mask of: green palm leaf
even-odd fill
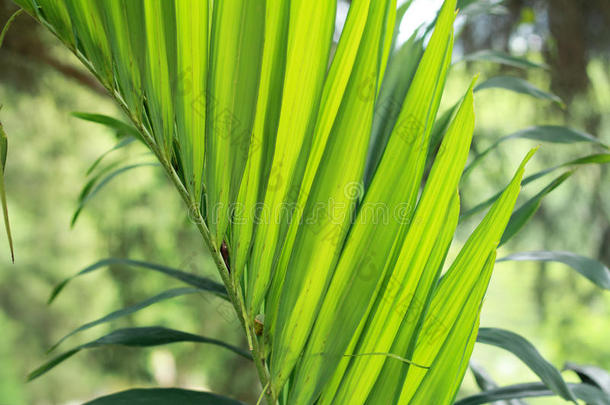
[[[270,404],[448,404],[454,401],[477,335],[480,309],[494,265],[497,246],[516,234],[538,209],[542,198],[571,175],[567,171],[514,212],[520,187],[562,167],[608,163],[608,154],[588,155],[522,178],[529,153],[506,189],[461,216],[491,207],[442,278],[443,267],[460,217],[459,183],[488,153],[508,139],[524,138],[554,143],[587,142],[606,149],[595,137],[563,127],[535,126],[497,140],[464,170],[474,129],[474,91],[497,87],[560,103],[560,99],[516,77],[496,77],[469,89],[461,101],[436,119],[452,57],[456,6],[475,12],[498,6],[471,1],[446,0],[426,38],[415,35],[403,45],[397,44],[398,26],[411,1],[397,9],[396,0],[352,0],[339,40],[333,49],[337,0],[57,0],[15,0],[62,40],[107,89],[132,123],[128,124],[105,116],[78,114],[82,118],[109,126],[118,133],[142,140],[155,155],[183,198],[212,255],[225,285],[162,265],[124,259],[105,259],[79,272],[84,274],[114,263],[154,270],[231,301],[244,327],[255,365]],[[209,339],[177,331],[141,328],[109,335],[60,355],[32,374],[36,377],[82,349],[107,344],[145,345]],[[78,212],[109,180],[138,166],[109,165],[99,168],[82,190]],[[88,328],[194,289],[176,289],[111,314],[81,328]],[[472,54],[466,59],[496,62],[522,68],[538,68],[543,66],[496,52]],[[565,261],[602,286],[607,274],[579,259],[539,255],[538,259]],[[544,394],[537,385],[527,393],[497,387],[475,401]],[[125,398],[142,398],[142,392],[108,397],[111,404]],[[575,397],[590,395],[589,388],[574,388]],[[174,398],[175,391],[157,391],[158,398]],[[203,403],[213,398],[204,393],[195,397]],[[54,289],[54,298],[71,278]]]

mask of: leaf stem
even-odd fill
[[[76,55],[85,66],[107,90],[109,94],[133,123],[141,134],[146,145],[151,149],[158,159],[186,205],[191,219],[201,234],[212,257],[235,310],[246,334],[253,360],[263,387],[268,387],[270,383],[269,373],[264,364],[264,355],[259,346],[254,333],[254,327],[248,318],[243,297],[235,287],[219,248],[213,242],[208,228],[201,214],[199,207],[191,197],[171,164],[155,143],[153,137],[144,126],[131,112],[120,96],[112,89],[106,86],[89,62],[77,51],[73,50]],[[269,393],[267,388],[263,388],[263,393],[269,405],[273,405],[277,403]]]

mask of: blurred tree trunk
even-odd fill
[[[549,28],[553,41],[547,52],[547,62],[551,66],[552,84],[552,89],[569,104],[575,94],[583,92],[588,87],[587,63],[588,65],[587,44],[585,37],[585,25],[586,3],[592,2],[581,0],[553,0],[548,6]]]

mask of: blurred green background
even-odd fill
[[[54,38],[26,16],[20,16],[9,33],[0,55],[0,118],[9,137],[9,156],[6,169],[6,183],[17,261],[11,265],[6,238],[0,235],[0,405],[69,405],[132,386],[177,386],[222,392],[252,404],[259,390],[254,367],[233,354],[207,345],[179,344],[143,350],[112,348],[83,351],[42,378],[26,384],[25,376],[46,359],[46,350],[68,331],[111,311],[138,302],[179,283],[149,272],[114,266],[75,280],[50,307],[45,304],[54,284],[99,259],[112,256],[152,261],[216,278],[215,269],[195,228],[191,226],[176,193],[159,169],[143,166],[115,179],[91,201],[73,228],[69,226],[80,190],[87,180],[86,171],[99,155],[117,142],[112,131],[70,116],[72,110],[122,116],[109,99],[101,93],[93,80]],[[522,76],[544,89],[550,89],[563,99],[567,107],[500,90],[480,92],[476,99],[477,125],[473,149],[480,152],[500,137],[534,124],[562,124],[588,132],[610,144],[610,3],[606,0],[510,0],[491,14],[457,20],[461,34],[456,44],[456,57],[482,49],[503,50],[549,64],[550,70],[523,71],[488,63],[455,63],[442,105],[449,106],[458,99],[474,74],[481,73],[483,79],[500,74]],[[524,335],[558,368],[567,360],[610,368],[610,297],[562,264],[498,263],[484,306],[481,325],[506,328]],[[527,250],[569,250],[610,264],[610,178],[607,167],[583,167],[546,199],[533,221],[498,254]],[[97,337],[118,327],[161,325],[221,339],[245,347],[239,326],[228,304],[210,296],[192,295],[173,299],[107,325],[96,327],[63,343],[64,349]],[[535,144],[530,141],[510,141],[489,155],[461,189],[465,209],[488,197],[505,184],[525,152]],[[510,354],[478,345],[473,356],[502,385],[536,379]],[[528,169],[534,172],[592,152],[590,146],[544,145]],[[152,161],[143,146],[132,144],[107,159],[134,163]],[[546,178],[524,188],[521,199],[533,196],[550,180]],[[6,0],[0,0],[0,25],[5,22],[15,8]],[[462,242],[478,217],[461,225],[457,242]],[[477,391],[469,373],[462,388],[465,394]],[[530,404],[564,403],[558,399],[538,399]]]

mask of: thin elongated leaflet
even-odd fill
[[[109,45],[103,25],[103,19],[98,6],[98,2],[87,0],[65,0],[63,1],[70,16],[73,31],[77,37],[75,42],[81,46],[84,54],[92,64],[98,73],[105,86],[112,88],[114,83],[112,75],[111,53]]]
[[[51,304],[65,287],[69,283],[75,278],[110,265],[121,265],[144,269],[152,270],[176,279],[202,290],[210,292],[223,299],[228,300],[228,298],[225,286],[208,278],[197,275],[159,264],[130,259],[112,258],[102,259],[83,269],[74,275],[67,278],[60,282],[53,290],[49,298],[47,303]]]
[[[134,112],[134,116],[140,119],[143,99],[141,64],[137,62],[136,51],[130,38],[130,31],[137,31],[136,26],[142,25],[142,16],[137,14],[137,18],[133,18],[133,9],[140,4],[136,1],[127,5],[123,0],[97,0],[103,15],[106,34],[109,40],[117,84],[117,89],[127,106]],[[137,9],[138,13],[142,11],[141,7]]]
[[[316,124],[312,149],[307,161],[307,165],[299,191],[294,217],[291,221],[273,277],[266,308],[268,332],[273,332],[280,296],[293,246],[302,221],[302,216],[317,170],[320,165],[323,154],[352,72],[366,23],[369,10],[370,0],[360,0],[354,2],[350,7],[344,28],[324,84],[319,114]]]
[[[471,360],[469,363],[469,368],[475,380],[478,387],[481,391],[485,391],[492,390],[498,388],[498,386],[494,379],[490,376],[486,370],[475,361]],[[525,405],[524,401],[516,400],[510,400],[512,401],[503,402],[496,405]]]
[[[438,238],[442,234],[445,218],[451,207],[450,203],[455,194],[467,158],[474,127],[473,94],[472,95],[473,81],[452,124],[446,133],[440,152],[435,161],[421,198],[396,262],[383,289],[379,293],[378,305],[374,307],[357,349],[357,353],[390,352],[404,318],[408,316],[418,319],[422,309],[421,302],[425,302],[428,291],[436,280],[437,269],[434,263],[439,264],[445,252],[433,252]],[[349,398],[367,398],[383,366],[385,358],[354,358],[348,369],[335,399],[338,403],[348,403]],[[407,321],[405,335],[412,335],[417,323]],[[435,268],[428,274],[423,273],[429,262]]]
[[[317,112],[321,94],[323,79],[326,73],[335,18],[336,2],[331,0],[293,0],[290,5],[290,20],[289,24],[287,57],[281,109],[273,158],[264,199],[264,206],[269,215],[259,219],[248,269],[248,287],[246,291],[246,307],[250,317],[254,317],[259,310],[266,294],[272,277],[274,262],[287,228],[291,203],[296,199],[291,193],[291,188],[299,184],[302,177],[303,163],[309,151],[313,126]]]
[[[84,403],[83,405],[164,405],[169,404],[192,405],[244,405],[244,403],[234,400],[230,398],[207,392],[185,390],[174,388],[139,388],[116,393],[106,396],[97,398],[89,402]]]
[[[490,62],[515,67],[525,69],[534,68],[545,69],[549,69],[548,65],[542,63],[534,62],[524,58],[515,56],[503,52],[486,49],[463,56],[459,61],[473,61]]]
[[[299,197],[296,206],[296,218],[291,221],[291,225],[283,245],[278,265],[274,273],[272,285],[267,301],[267,333],[271,334],[274,328],[280,296],[292,250],[302,217],[302,212],[308,197],[317,170],[341,102],[345,98],[344,93],[350,79],[357,52],[364,30],[369,5],[370,1],[359,1],[351,4],[349,13],[328,75],[326,79],[320,111],[320,116],[317,122],[311,155],[307,162],[307,169],[300,188]],[[378,78],[372,73],[361,81],[358,97],[366,99],[378,93],[380,87],[375,85],[375,79],[379,84],[382,80],[383,68],[383,61],[387,59],[390,50],[385,47],[389,33],[393,30],[396,15],[391,7],[385,18],[384,27],[384,47],[381,51],[381,64],[380,73]],[[351,192],[362,195],[362,187],[354,183]],[[333,244],[337,244],[336,237],[331,237]]]
[[[129,66],[133,84],[134,95],[123,95],[126,103],[132,102],[136,105],[128,110],[131,119],[135,122],[148,125],[148,130],[152,131],[148,114],[144,114],[144,106],[146,74],[147,70],[146,64],[147,52],[146,22],[144,18],[144,9],[143,0],[134,0],[126,1],[120,0],[120,4],[124,11],[124,15],[127,23],[127,31],[122,41],[129,41],[129,45],[130,51],[129,55],[130,59]],[[142,133],[138,136],[142,139]]]
[[[74,34],[73,34],[71,21],[65,3],[61,1],[47,0],[37,0],[41,10],[44,10],[44,18],[54,30],[59,38],[69,45],[73,47],[75,46]]]
[[[299,380],[311,381],[314,388],[313,397],[318,395],[341,361],[343,355],[375,295],[394,241],[401,240],[400,229],[407,226],[414,205],[426,151],[421,146],[426,144],[437,110],[450,58],[450,54],[455,2],[446,1],[439,23],[431,39],[407,96],[397,123],[371,186],[364,198],[362,206],[373,208],[373,212],[361,208],[357,216],[340,258],[298,370]],[[378,217],[374,210],[381,204],[391,218]],[[395,162],[404,162],[404,167],[397,167]],[[403,176],[404,171],[411,172],[414,176]],[[339,368],[336,372],[341,374],[344,369]],[[394,217],[398,212],[399,218]]]
[[[205,110],[208,52],[208,5],[206,1],[175,0],[177,39],[177,73],[175,89],[176,122],[177,126],[177,137],[185,180],[185,186],[190,193],[194,202],[198,207],[201,200],[205,142],[206,108]]]
[[[539,208],[544,197],[558,187],[574,173],[569,170],[555,179],[536,195],[529,200],[520,207],[514,211],[511,217],[499,244],[501,246],[513,237],[513,236],[520,231]]]
[[[13,241],[9,219],[4,178],[5,167],[8,148],[8,139],[1,123],[0,124],[0,202],[2,206],[4,224],[10,250],[12,263],[14,260],[14,250]]]
[[[215,1],[213,7],[208,78],[209,94],[207,101],[206,126],[206,161],[204,178],[206,182],[208,223],[213,241],[218,247],[222,244],[230,219],[230,206],[237,198],[249,147],[255,110],[263,48],[263,37],[265,22],[265,1],[235,0],[237,1]]]
[[[500,138],[482,152],[478,154],[466,168],[464,175],[465,180],[475,167],[492,151],[500,146],[503,142],[515,139],[527,139],[550,143],[567,144],[585,142],[590,143],[608,150],[608,146],[593,136],[584,132],[569,128],[558,126],[543,125],[530,127]]]
[[[406,385],[411,383],[410,379],[405,379],[402,392],[397,404],[439,403],[453,403],[468,366],[468,361],[470,357],[476,340],[481,306],[492,272],[496,254],[494,249],[488,256],[480,272],[480,276],[472,287],[472,291],[466,296],[466,300],[460,307],[460,311],[453,324],[447,325],[447,319],[439,318],[438,313],[431,311],[424,322],[421,336],[426,338],[417,343],[421,345],[428,346],[442,342],[439,351],[432,361],[424,379],[416,385],[416,390],[412,397],[408,397],[411,391],[406,389]],[[444,340],[434,341],[439,330],[442,331],[444,327],[452,328]],[[439,288],[432,302],[432,308],[436,309],[436,298],[446,292]]]
[[[559,251],[532,251],[524,252],[514,253],[502,258],[498,259],[497,262],[508,261],[529,261],[552,262],[559,262],[571,267],[585,277],[595,284],[600,288],[610,290],[610,269],[601,262],[593,259],[575,254],[571,252]]]
[[[423,41],[413,34],[411,38],[396,51],[389,62],[387,72],[383,82],[375,109],[375,114],[367,160],[364,183],[365,187],[369,185],[380,161],[401,109],[404,100],[424,51]]]
[[[421,326],[422,315],[426,313],[431,299],[430,286],[431,282],[436,283],[439,277],[458,223],[459,213],[459,195],[457,191],[450,203],[441,233],[438,238],[422,276],[418,283],[417,290],[413,297],[414,305],[410,305],[403,320],[390,352],[408,359],[412,357],[413,346],[417,340]],[[367,399],[366,404],[385,404],[396,403],[408,368],[410,364],[387,358],[372,390]],[[426,284],[426,278],[430,281]]]
[[[265,22],[265,36],[255,118],[248,154],[247,161],[237,200],[232,224],[233,242],[231,254],[233,277],[240,282],[249,255],[256,221],[255,211],[261,195],[264,191],[267,179],[264,175],[271,159],[269,151],[274,151],[275,138],[279,117],[282,94],[282,88],[286,62],[286,43],[288,26],[290,2],[286,0],[267,0]]]
[[[232,345],[218,339],[214,339],[181,331],[158,326],[150,327],[138,327],[119,329],[111,332],[97,339],[75,347],[57,356],[30,373],[27,377],[29,381],[36,379],[83,349],[97,348],[109,345],[120,345],[130,347],[146,347],[162,345],[173,343],[186,342],[206,343],[216,345],[227,349],[247,359],[251,359],[250,353],[243,349]]]
[[[150,298],[127,307],[115,311],[95,320],[82,325],[65,335],[54,344],[47,352],[51,352],[60,345],[63,341],[76,334],[101,324],[106,323],[139,311],[145,308],[161,301],[180,296],[201,292],[201,289],[186,287],[181,288],[170,289]]]
[[[535,373],[547,387],[566,400],[576,400],[562,376],[560,371],[547,361],[542,356],[531,343],[521,336],[511,331],[495,328],[481,328],[478,333],[477,338],[477,343],[488,344],[508,351],[515,355]]]
[[[485,81],[478,85],[475,91],[479,91],[487,89],[503,89],[531,96],[540,99],[552,101],[564,107],[563,101],[557,96],[555,94],[549,93],[538,88],[526,80],[517,77],[509,76],[496,76],[498,77],[493,77]]]
[[[171,156],[171,151],[174,133],[174,105],[172,95],[172,80],[175,76],[176,47],[174,34],[175,30],[175,10],[174,3],[170,1],[143,1],[146,41],[146,60],[145,81],[146,97],[152,129],[156,142],[165,158],[169,160]]]
[[[37,17],[38,15],[36,10],[37,6],[34,0],[14,0],[14,2],[28,12],[28,14],[32,15],[33,17]]]
[[[413,355],[413,361],[419,364],[432,364],[442,348],[448,336],[459,335],[464,332],[453,326],[460,316],[464,305],[475,290],[482,298],[487,287],[488,277],[485,272],[485,265],[490,255],[494,253],[515,204],[526,164],[536,151],[535,149],[528,153],[512,180],[505,190],[470,237],[447,272],[442,278],[431,304],[430,310],[425,321]],[[427,377],[428,370],[413,367],[409,367],[399,403],[409,403],[422,383]],[[436,367],[444,369],[451,366],[445,362]],[[463,344],[459,350],[465,350]],[[487,282],[478,283],[482,279]]]
[[[573,171],[577,167],[582,165],[610,163],[610,154],[595,154],[586,156],[563,163],[547,169],[542,170],[527,177],[522,181],[522,187],[558,169],[574,166]],[[480,211],[492,205],[502,193],[500,192],[495,195],[464,212],[461,216],[462,219],[467,218]]]
[[[466,397],[456,402],[455,405],[475,405],[493,403],[499,401],[526,398],[544,397],[547,396],[552,397],[556,395],[553,391],[548,389],[544,383],[537,382],[531,383],[523,383],[495,388],[478,394]],[[610,404],[610,395],[588,383],[580,384],[569,383],[568,385],[576,397],[587,404],[598,405],[606,405]]]
[[[395,44],[395,36],[394,36],[396,25],[396,21],[398,14],[396,3],[392,3],[395,4],[387,10],[385,21],[382,25],[384,42],[383,47],[380,52],[381,60],[380,59],[379,77],[376,88],[375,87],[376,94],[379,94],[387,68],[389,57]]]
[[[383,32],[378,28],[396,5],[393,0],[370,2],[367,22],[360,44],[350,44],[358,47],[357,56],[342,101],[329,134],[319,166],[315,162],[308,161],[308,169],[318,167],[310,190],[302,190],[299,198],[308,191],[308,199],[303,212],[304,221],[294,221],[291,226],[298,225],[299,229],[292,251],[278,307],[278,316],[274,334],[271,361],[271,388],[279,391],[299,357],[316,316],[328,281],[336,264],[344,238],[351,224],[354,207],[361,196],[361,181],[372,122],[384,42]],[[309,158],[317,159],[315,145]],[[310,173],[306,172],[305,180]]]

